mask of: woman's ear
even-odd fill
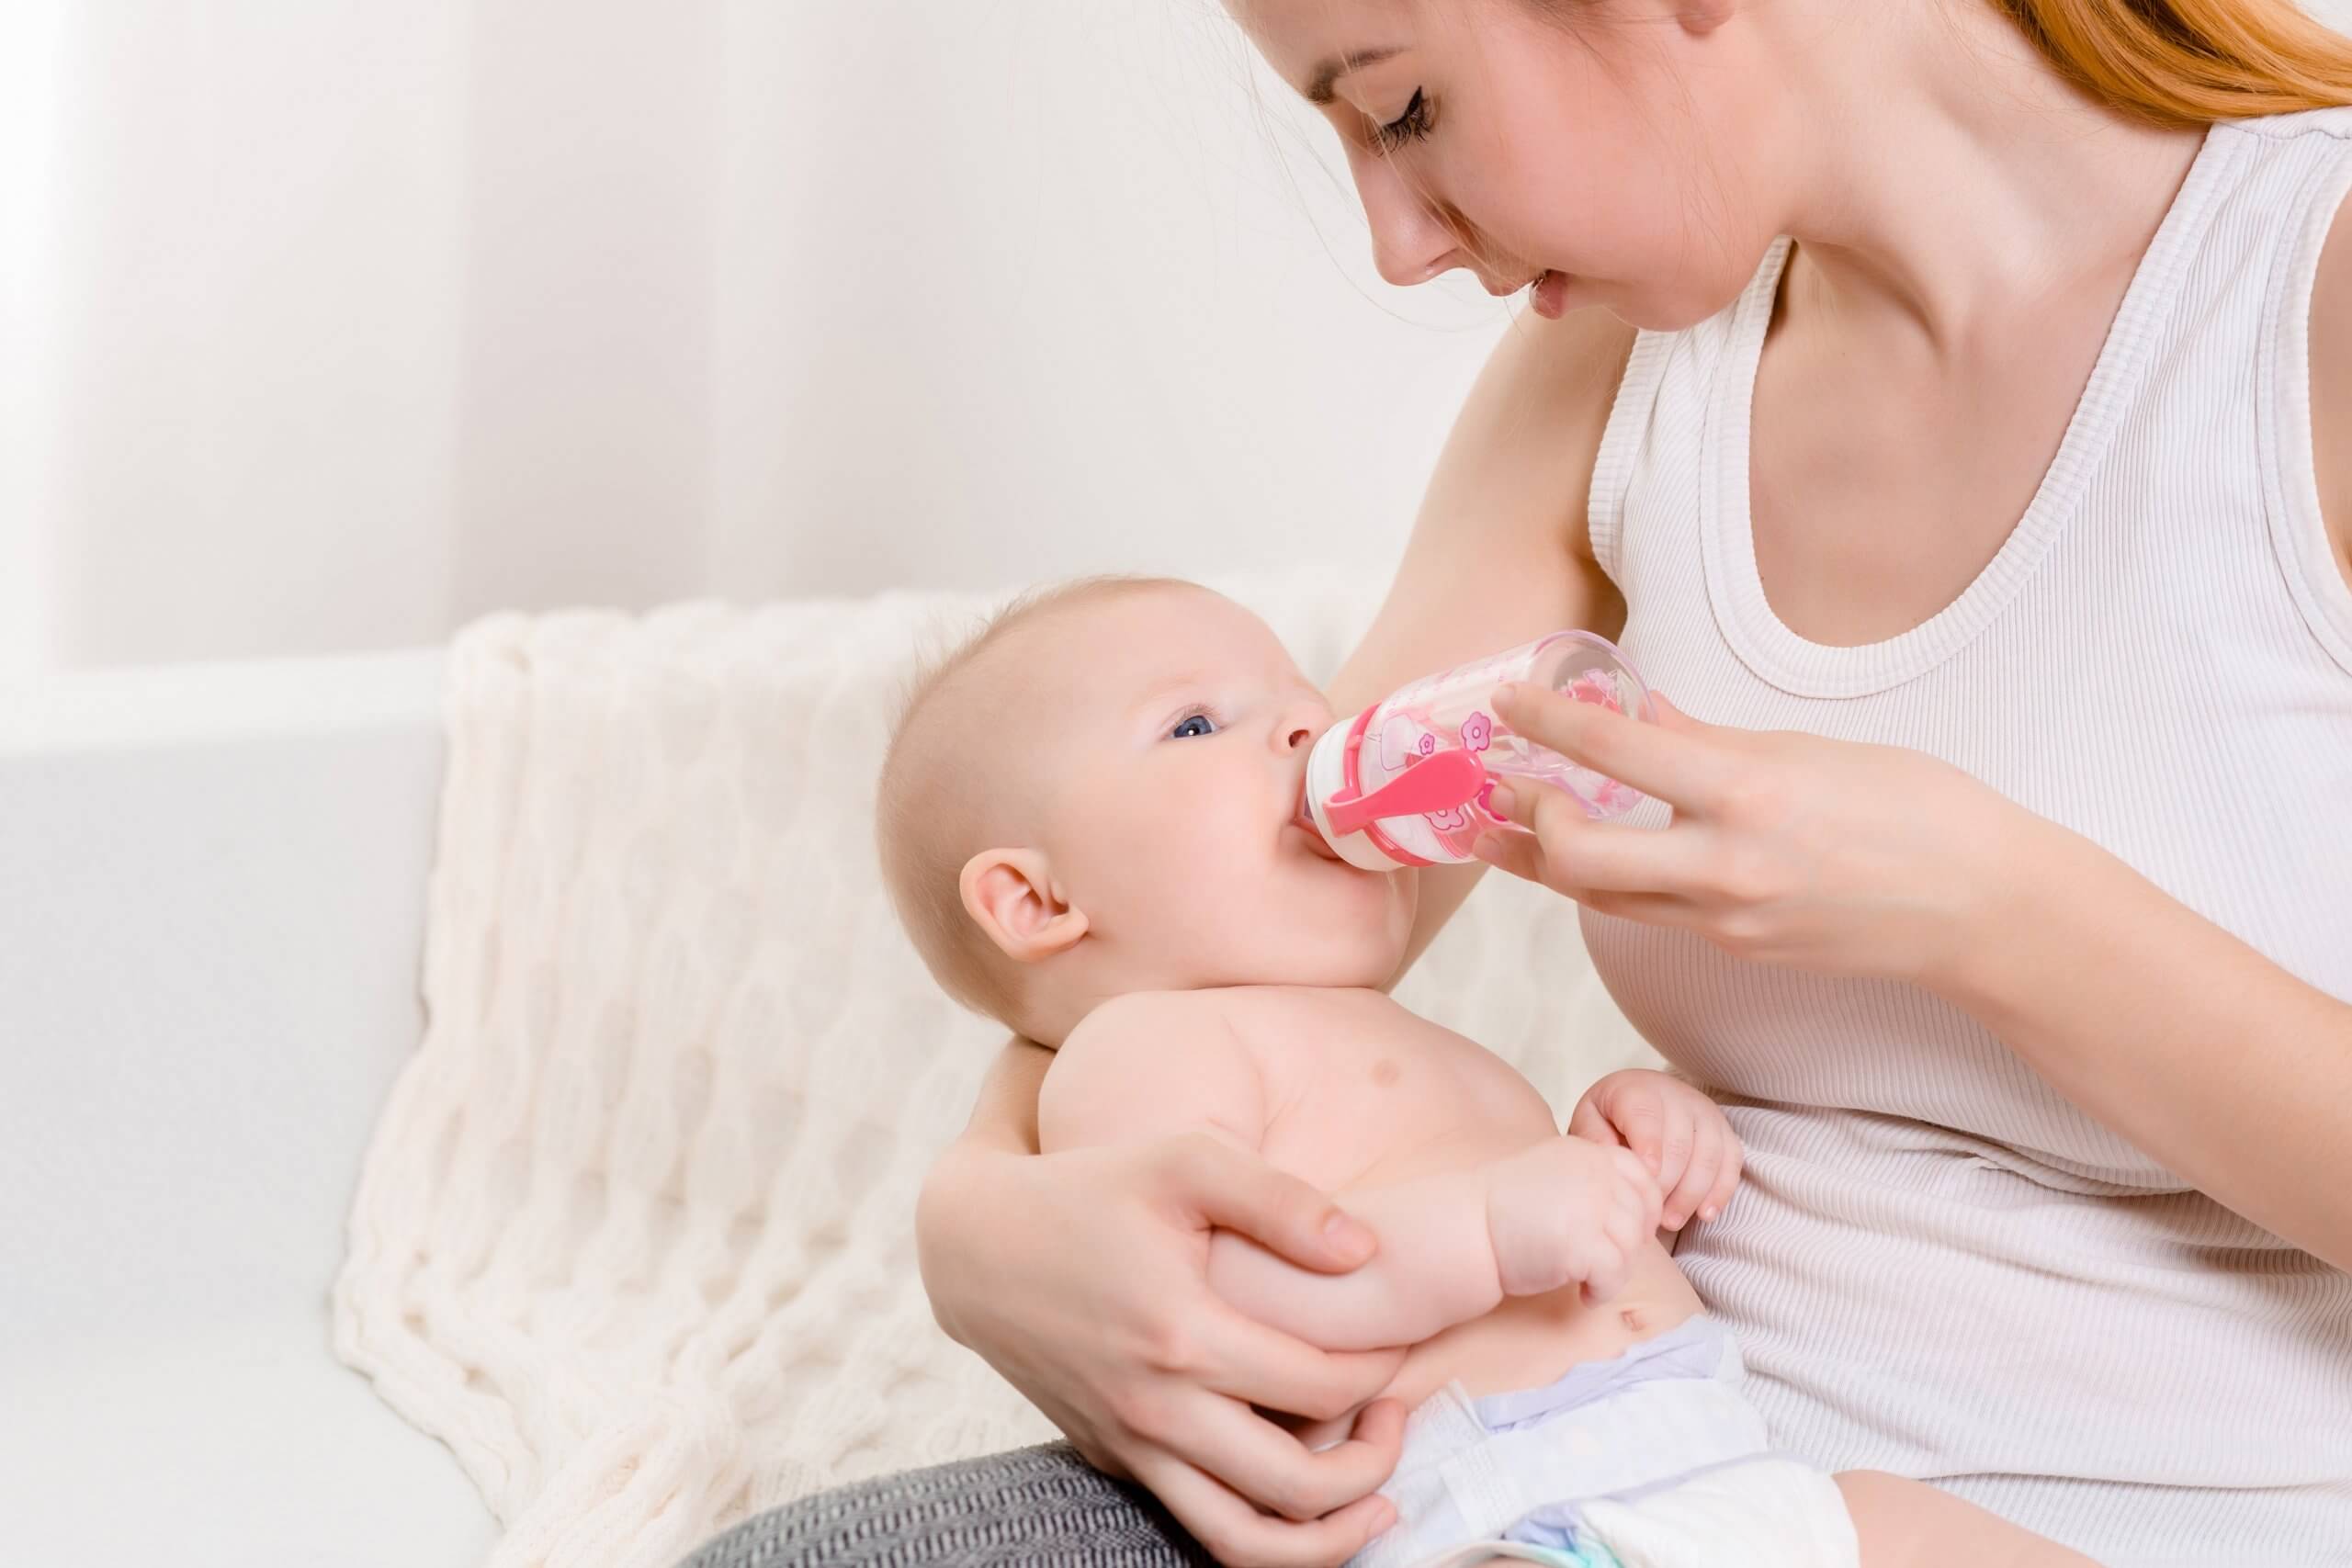
[[[1083,911],[1061,899],[1053,887],[1049,865],[1043,852],[1025,849],[991,849],[974,855],[963,867],[958,886],[966,911],[1004,954],[1021,964],[1035,963],[1069,949],[1087,932],[1088,921]]]

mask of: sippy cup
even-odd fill
[[[1519,736],[1487,710],[1492,692],[1507,682],[1536,684],[1645,720],[1653,717],[1646,687],[1627,660],[1608,639],[1571,629],[1414,682],[1319,737],[1309,757],[1301,821],[1309,822],[1342,860],[1365,870],[1469,863],[1471,844],[1487,826],[1517,828],[1486,808],[1498,776],[1524,777],[1562,788],[1597,819],[1621,816],[1644,799],[1640,793]]]

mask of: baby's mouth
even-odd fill
[[[1340,858],[1328,842],[1319,828],[1316,825],[1306,793],[1302,789],[1297,807],[1288,824],[1300,829],[1304,834],[1311,851],[1325,859],[1339,863]]]

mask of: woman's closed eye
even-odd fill
[[[1374,140],[1383,151],[1394,152],[1411,142],[1428,137],[1432,128],[1430,105],[1424,89],[1416,88],[1403,112],[1395,120],[1374,126]]]

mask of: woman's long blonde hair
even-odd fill
[[[2352,40],[2309,16],[2289,0],[1992,0],[2065,76],[2120,111],[2145,121],[2176,128],[2352,103]]]

